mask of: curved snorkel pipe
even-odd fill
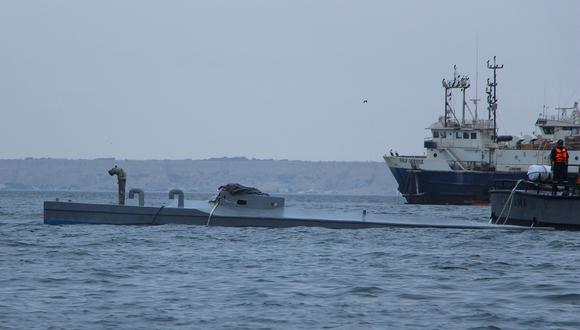
[[[174,198],[177,194],[178,198],[178,208],[183,208],[184,206],[184,194],[182,190],[178,189],[171,189],[173,190],[169,191],[169,199],[174,199]]]
[[[118,180],[118,189],[119,205],[125,205],[125,192],[126,178],[126,174],[124,170],[116,165],[108,171],[109,175],[112,176],[116,175]]]
[[[136,193],[139,197],[139,206],[144,206],[144,193],[143,189],[133,188],[129,190],[129,194],[128,197],[129,199],[133,199]]]

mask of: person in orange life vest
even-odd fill
[[[550,158],[552,165],[553,173],[555,181],[563,181],[567,180],[568,164],[568,158],[569,156],[567,151],[563,144],[563,140],[557,140],[557,144],[551,151]]]

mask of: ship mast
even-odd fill
[[[455,125],[460,124],[451,105],[452,101],[452,89],[461,89],[463,97],[462,104],[462,113],[461,124],[465,124],[466,94],[466,89],[470,87],[469,77],[465,76],[460,76],[457,72],[457,67],[458,66],[454,65],[454,76],[453,80],[449,80],[443,79],[442,82],[445,92],[445,102],[444,123],[444,127],[447,127],[452,124],[452,121]]]
[[[475,98],[469,100],[473,102],[473,103],[475,107],[475,116],[474,118],[477,123],[478,120],[478,103],[480,100],[478,96],[478,92],[479,88],[478,86],[479,76],[478,72],[479,64],[478,40],[476,40],[476,76],[475,81],[476,79]]]
[[[493,82],[490,82],[489,77],[487,80],[487,86],[486,90],[488,107],[488,119],[491,120],[493,116],[493,124],[494,134],[493,138],[494,142],[497,142],[497,122],[496,118],[497,104],[497,96],[496,92],[497,82],[497,70],[501,69],[505,66],[496,64],[496,55],[493,58],[493,65],[491,65],[489,59],[487,62],[487,68],[493,71]]]

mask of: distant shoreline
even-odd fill
[[[103,191],[93,191],[71,190],[18,190],[0,189],[0,193],[83,193],[106,194],[115,194],[118,192],[115,190]],[[313,193],[288,193],[284,194],[276,193],[268,193],[272,195],[289,196],[331,196],[350,197],[348,196],[357,197],[389,197],[387,198],[395,197],[400,196],[396,194],[392,195],[369,195],[359,194],[355,195],[345,194],[335,194]],[[184,191],[185,194],[206,195],[213,195],[217,194],[217,188],[216,191],[206,192]],[[149,194],[167,194],[169,190],[165,191],[153,190],[146,190],[145,193]]]
[[[136,187],[153,192],[164,192],[174,188],[178,188],[191,193],[214,193],[220,185],[233,182],[255,187],[265,192],[276,194],[297,195],[344,195],[393,196],[397,194],[395,181],[385,163],[368,161],[313,161],[273,160],[249,159],[245,157],[233,157],[229,158],[213,158],[201,160],[119,160],[114,158],[80,159],[44,158],[0,159],[0,191],[110,192],[116,190],[116,181],[105,172],[114,165],[122,166],[128,174],[127,188]]]
[[[317,163],[382,163],[382,161],[374,160],[311,160],[289,159],[259,158],[240,156],[227,157],[214,157],[198,159],[187,158],[179,159],[130,159],[126,158],[124,159],[113,157],[82,158],[72,158],[50,157],[35,157],[13,158],[0,158],[0,161],[20,161],[43,160],[70,161],[111,161],[115,162],[128,161],[194,161],[267,161],[294,162]]]

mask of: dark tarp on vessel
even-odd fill
[[[267,193],[263,193],[258,189],[257,188],[244,186],[240,184],[236,183],[230,183],[219,187],[219,191],[225,191],[230,193],[231,195],[244,194],[260,195],[269,196]]]

